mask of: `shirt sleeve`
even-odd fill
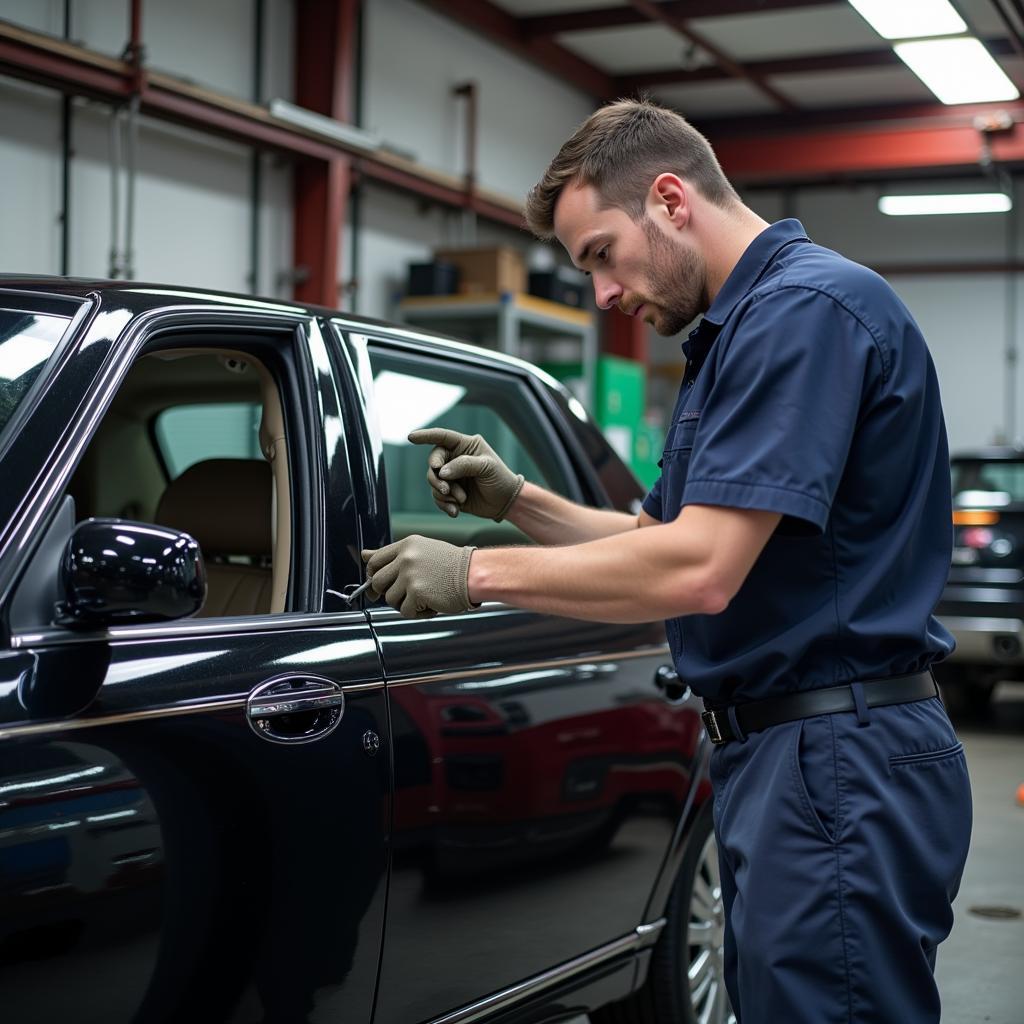
[[[660,475],[641,504],[645,512],[652,517],[659,520],[663,520],[662,479]]]
[[[857,318],[829,295],[809,287],[788,285],[753,301],[714,357],[718,365],[715,380],[700,416],[681,505],[702,504],[781,512],[787,532],[823,532],[843,472],[862,405],[873,372],[881,372],[873,336]]]

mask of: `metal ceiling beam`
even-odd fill
[[[1006,165],[1024,165],[1024,100],[1006,104],[975,105],[946,118],[920,122],[866,125],[854,124],[826,129],[782,132],[751,137],[719,137],[710,132],[709,138],[727,176],[740,185],[845,180],[888,174],[902,176],[936,170],[978,172],[986,140],[994,162]],[[1009,113],[1015,124],[1010,130],[984,136],[975,125],[975,117],[998,112]]]
[[[272,117],[264,107],[220,95],[156,72],[147,72],[140,95],[141,110],[144,114],[262,149],[328,161],[340,155],[352,156],[354,171],[365,178],[455,208],[468,208],[491,221],[522,228],[522,211],[520,205],[483,189],[467,196],[463,179],[424,168],[412,162],[383,152],[372,157]],[[53,88],[67,95],[83,96],[111,103],[126,103],[133,93],[136,72],[130,63],[110,58],[48,36],[0,23],[0,73]]]
[[[595,29],[617,28],[642,24],[648,19],[633,7],[622,6],[572,11],[564,11],[518,19],[522,34],[528,39],[536,39],[561,33]],[[846,0],[690,0],[682,2],[675,0],[664,0],[657,5],[672,16],[690,19],[760,14],[800,8],[837,6]]]
[[[794,111],[799,107],[793,101],[720,49],[705,36],[693,29],[688,20],[667,12],[663,6],[650,0],[631,0],[632,6],[651,20],[665,25],[712,56],[720,67],[734,77],[748,82],[783,110]]]
[[[598,99],[603,100],[614,98],[614,77],[549,38],[528,38],[522,33],[519,19],[487,0],[419,0],[422,4],[452,19],[465,28],[489,38],[498,45]]]
[[[860,50],[792,58],[745,62],[744,67],[759,77],[793,75],[886,67],[907,68],[891,47],[883,49]],[[638,71],[617,76],[615,81],[620,92],[627,93],[669,84],[689,84],[730,79],[734,77],[718,66],[709,65],[690,70],[674,68],[651,71]],[[1016,51],[1010,41],[1002,37],[984,40],[984,45],[993,56],[1013,55]]]

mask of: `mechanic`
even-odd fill
[[[527,222],[540,238],[558,237],[575,264],[591,274],[598,306],[641,317],[663,335],[675,334],[704,312],[683,346],[687,365],[667,435],[661,474],[637,516],[582,507],[522,480],[481,439],[438,428],[414,432],[409,440],[430,446],[427,478],[442,511],[511,520],[540,546],[475,550],[415,536],[364,555],[374,591],[407,616],[461,612],[489,600],[556,615],[617,623],[663,618],[679,675],[704,700],[726,921],[726,979],[733,1008],[741,1024],[937,1021],[941,1010],[933,975],[937,945],[948,935],[971,830],[971,796],[965,759],[928,668],[954,645],[933,614],[950,565],[952,534],[948,450],[935,370],[920,330],[892,289],[876,274],[810,241],[798,220],[767,223],[741,202],[705,139],[680,116],[646,101],[619,101],[599,109],[568,139],[527,201]]]

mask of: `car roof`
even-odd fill
[[[329,307],[290,300],[188,286],[151,282],[69,277],[53,275],[23,275],[0,272],[0,291],[8,290],[40,295],[59,296],[84,300],[98,294],[114,301],[121,301],[136,314],[165,304],[170,306],[184,304],[236,305],[249,310],[265,309],[342,320],[348,325],[377,330],[412,341],[426,339],[433,346],[493,364],[497,363],[528,373],[552,388],[570,396],[564,385],[536,366],[522,359],[423,328],[369,317]]]

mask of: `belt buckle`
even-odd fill
[[[712,743],[716,745],[724,743],[725,739],[718,724],[715,711],[711,710],[707,710],[702,713],[702,718],[705,728]]]

